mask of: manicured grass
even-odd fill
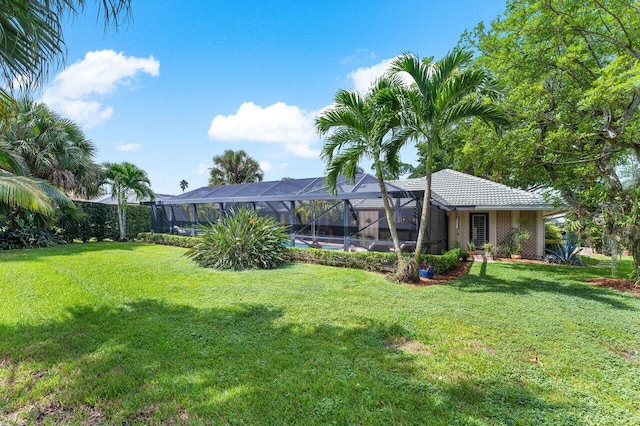
[[[640,299],[583,283],[585,278],[609,275],[607,267],[582,268],[514,263],[473,264],[469,275],[447,285],[416,287],[388,283],[384,277],[367,272],[298,264],[272,271],[225,273],[199,268],[183,256],[185,249],[141,244],[97,243],[0,253],[0,423],[21,423],[234,424],[594,424],[640,424]]]

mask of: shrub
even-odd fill
[[[311,263],[324,265],[366,270],[376,272],[393,272],[396,266],[397,260],[395,253],[388,252],[346,252],[334,250],[302,248],[289,248],[286,254],[286,260],[293,262]],[[441,255],[422,254],[420,264],[429,264],[435,269],[436,273],[441,274],[457,268],[460,263],[460,258],[462,255],[462,250],[457,247]]]
[[[203,232],[202,241],[198,243],[188,250],[186,254],[202,266],[223,269],[243,270],[248,269],[272,269],[284,263],[284,257],[288,236],[286,227],[272,218],[259,216],[257,212],[243,207],[213,223],[198,228]]]
[[[158,233],[145,232],[138,234],[138,239],[146,242],[164,245],[175,246],[179,247],[192,248],[197,244],[203,242],[203,239],[199,237],[183,236],[179,236],[175,235]]]
[[[61,229],[62,234],[66,240],[70,242],[74,239],[79,239],[86,242],[93,237],[99,241],[106,239],[118,240],[118,232],[117,207],[113,205],[89,202],[76,201],[75,203],[79,210],[83,213],[83,217],[73,221],[64,220],[65,216],[58,221],[57,227]],[[127,224],[126,235],[130,240],[140,233],[151,229],[151,210],[150,206],[135,205],[127,205]]]
[[[576,265],[583,266],[583,263],[578,253],[582,250],[579,248],[578,244],[566,241],[562,244],[557,244],[556,250],[546,249],[547,254],[546,258],[548,262],[553,263]]]

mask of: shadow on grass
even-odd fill
[[[487,272],[487,263],[483,263],[477,273],[472,270],[452,283],[452,287],[468,292],[477,293],[506,293],[523,295],[541,292],[551,293],[593,301],[605,304],[617,309],[636,311],[637,307],[627,302],[627,297],[611,290],[585,284],[577,284],[571,281],[584,281],[591,276],[588,270],[579,267],[510,263],[502,263],[498,266],[505,270],[514,270],[514,278],[508,280],[495,277]],[[532,278],[526,279],[521,278],[532,272],[542,272],[548,276],[556,276],[557,280],[545,280]]]
[[[260,305],[245,306],[234,309],[202,309],[145,299],[116,308],[79,306],[69,310],[66,319],[36,326],[0,326],[0,417],[19,421],[59,423],[203,423],[284,424],[299,423],[424,424],[483,423],[489,420],[513,423],[533,415],[543,418],[556,412],[571,417],[570,407],[557,403],[551,404],[513,378],[503,377],[490,382],[459,372],[452,372],[451,380],[429,380],[429,373],[418,367],[418,355],[385,345],[389,336],[407,335],[404,329],[366,320],[349,328],[284,322],[282,310]]]
[[[87,242],[85,243],[76,243],[59,245],[52,247],[28,249],[6,250],[7,251],[0,250],[0,262],[5,262],[31,260],[56,256],[62,256],[77,255],[78,253],[93,252],[97,252],[110,250],[127,251],[135,251],[138,247],[145,243],[125,242]]]

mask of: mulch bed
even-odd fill
[[[445,274],[437,274],[432,278],[420,278],[420,283],[415,285],[427,286],[446,283],[453,280],[457,279],[459,276],[467,273],[473,262],[461,262],[459,267],[457,269],[450,271]]]
[[[640,297],[640,286],[636,286],[632,280],[626,279],[622,279],[606,278],[604,279],[591,279],[585,280],[589,283],[598,286],[606,287],[610,288],[633,295],[633,296]]]

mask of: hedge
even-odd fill
[[[347,252],[335,250],[304,248],[296,248],[290,247],[284,257],[289,262],[299,262],[366,270],[376,272],[392,272],[395,268],[397,257],[395,253],[371,252]],[[455,248],[442,255],[425,254],[421,256],[421,264],[430,265],[434,268],[437,274],[442,274],[455,269],[460,265],[460,257],[464,254],[460,248]],[[138,234],[138,238],[146,242],[190,248],[202,241],[199,237],[180,236],[147,232]]]
[[[300,262],[367,270],[377,272],[392,272],[395,268],[397,261],[397,257],[395,253],[390,252],[386,253],[382,252],[347,252],[334,250],[303,248],[289,248],[288,253],[288,260],[291,262]],[[431,265],[435,270],[437,274],[443,274],[460,266],[461,249],[455,248],[442,255],[425,254],[421,256],[420,264]]]
[[[79,201],[75,201],[76,206],[85,213],[85,217],[77,223],[71,224],[68,223],[63,226],[58,225],[62,230],[62,234],[67,241],[71,241],[76,238],[86,242],[93,237],[99,241],[106,239],[116,240],[119,238],[117,214],[117,206],[105,204]],[[151,213],[150,206],[128,205],[127,210],[126,237],[129,239],[135,238],[139,233],[147,231],[151,229]]]
[[[202,238],[198,237],[180,236],[168,234],[145,232],[138,234],[138,239],[147,242],[157,244],[166,245],[189,248],[194,247],[198,243],[202,242]]]

